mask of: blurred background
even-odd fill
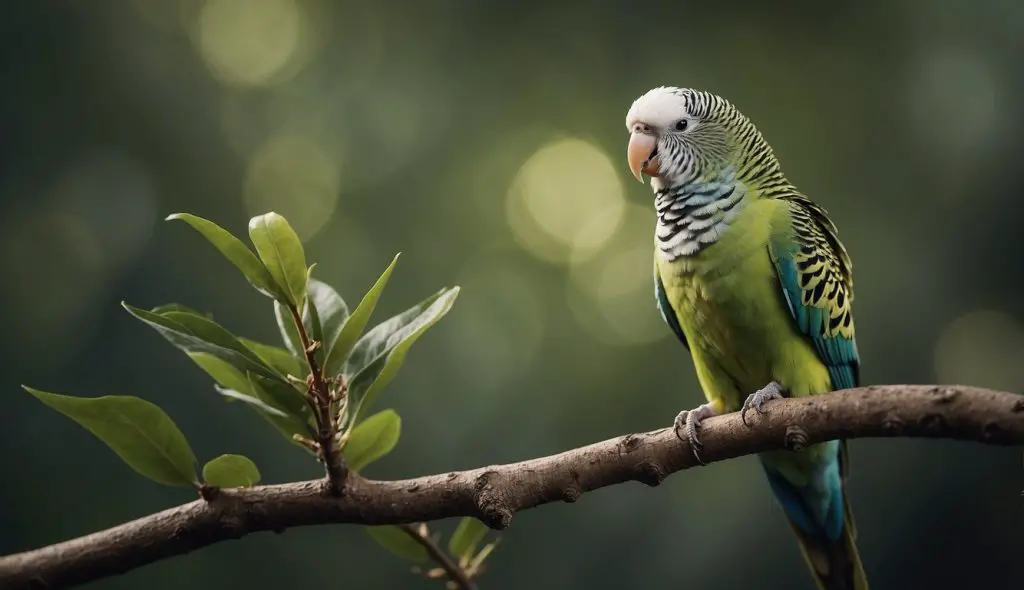
[[[193,211],[243,236],[249,216],[275,209],[297,227],[317,274],[354,304],[397,252],[403,255],[375,315],[381,321],[447,284],[464,287],[453,311],[420,341],[377,408],[394,407],[404,416],[402,441],[392,455],[367,469],[369,477],[398,478],[523,459],[669,423],[677,412],[702,402],[690,359],[657,315],[651,290],[652,196],[626,170],[624,114],[633,98],[656,85],[694,86],[724,94],[760,125],[793,182],[829,209],[856,264],[858,338],[866,383],[965,383],[1020,392],[1024,386],[1024,290],[1020,156],[1024,151],[1024,4],[1016,0],[862,3],[667,2],[333,2],[326,0],[8,1],[0,13],[0,384],[0,554],[28,549],[101,529],[194,498],[188,490],[162,487],[137,476],[97,439],[19,389],[19,383],[79,395],[136,394],[158,403],[176,420],[203,461],[226,451],[248,454],[271,483],[320,476],[320,467],[248,411],[222,401],[201,369],[118,306],[122,299],[144,308],[175,301],[208,311],[235,332],[267,342],[278,338],[270,305],[191,228],[161,221],[169,212]],[[679,473],[654,490],[633,482],[516,515],[480,583],[484,590],[527,588],[813,588],[795,543],[753,457]],[[945,441],[859,440],[851,442],[853,477],[849,484],[864,560],[874,588],[1024,587],[1024,472],[1021,451]],[[431,588],[355,526],[329,526],[255,535],[94,583],[90,588]]]

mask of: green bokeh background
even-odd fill
[[[829,209],[856,264],[858,338],[866,383],[959,382],[1019,391],[1024,387],[1020,155],[1024,150],[1024,5],[1018,0],[847,3],[687,2],[332,2],[325,0],[122,0],[7,2],[0,10],[0,386],[0,554],[24,550],[86,533],[192,499],[188,490],[161,487],[136,476],[95,438],[18,389],[19,383],[76,394],[131,393],[159,403],[179,424],[202,459],[232,451],[252,456],[270,483],[319,476],[320,468],[245,409],[221,401],[200,369],[118,306],[120,299],[145,307],[175,301],[210,311],[234,331],[265,341],[276,335],[270,306],[190,228],[159,221],[172,211],[192,211],[243,234],[248,216],[276,209],[299,227],[318,274],[354,304],[398,250],[404,252],[375,319],[399,312],[445,284],[464,287],[454,310],[419,342],[377,408],[394,407],[403,415],[404,436],[393,454],[366,471],[375,478],[405,477],[540,456],[631,431],[659,428],[702,400],[689,358],[658,319],[650,291],[651,196],[626,170],[624,114],[633,98],[654,85],[708,88],[729,98],[758,123],[795,183]],[[491,560],[481,588],[812,588],[792,537],[753,457],[680,473],[653,490],[633,482],[519,514]],[[875,588],[1024,587],[1024,477],[1020,451],[944,441],[853,440],[851,494],[864,561]],[[438,585],[409,574],[405,564],[376,546],[358,526],[329,526],[252,536],[95,583],[91,588],[426,588]]]

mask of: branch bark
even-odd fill
[[[401,524],[472,515],[495,529],[507,528],[515,512],[557,501],[576,502],[584,492],[632,480],[655,487],[669,474],[698,465],[691,448],[669,428],[622,436],[550,456],[514,463],[393,481],[370,480],[348,473],[343,496],[334,495],[325,479],[220,491],[212,501],[198,500],[98,532],[31,551],[0,557],[0,589],[63,588],[126,572],[152,562],[260,531],[282,532],[291,527],[328,523]],[[1024,396],[965,386],[890,385],[850,389],[819,396],[768,402],[765,415],[748,412],[749,427],[743,424],[738,412],[710,418],[701,423],[701,458],[708,463],[775,449],[793,449],[828,440],[873,437],[916,437],[970,440],[993,445],[1024,445]]]

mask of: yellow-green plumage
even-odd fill
[[[716,413],[738,411],[748,396],[775,381],[788,397],[815,395],[858,384],[859,370],[851,306],[853,296],[850,260],[824,210],[798,192],[782,174],[774,154],[753,125],[730,104],[716,95],[687,89],[663,88],[653,90],[636,101],[626,119],[631,132],[654,134],[657,138],[658,177],[654,179],[658,224],[655,241],[655,288],[661,314],[690,352],[704,394]],[[844,490],[847,465],[844,442],[832,441],[798,451],[777,451],[760,455],[772,488],[787,514],[818,587],[824,590],[867,590],[867,581],[854,543],[855,531]]]
[[[751,204],[713,246],[694,258],[671,261],[657,256],[658,271],[669,299],[691,348],[699,380],[708,400],[720,406],[720,411],[737,411],[747,396],[773,380],[786,384],[792,397],[831,390],[829,374],[806,337],[798,332],[782,297],[767,248],[772,231],[791,231],[786,226],[791,224],[785,212],[787,202],[776,200],[760,200]]]

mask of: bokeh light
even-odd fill
[[[245,203],[251,216],[275,210],[288,219],[302,240],[308,240],[322,228],[336,208],[340,187],[340,171],[338,163],[328,156],[321,147],[307,138],[294,135],[282,135],[271,138],[258,149],[249,163],[244,185]]]
[[[532,254],[550,262],[567,263],[571,257],[585,259],[598,251],[614,234],[621,222],[625,204],[621,179],[608,155],[593,143],[577,138],[562,138],[544,145],[525,162],[514,179],[507,195],[506,208],[507,219],[518,242]]]
[[[512,238],[507,204],[509,187],[522,167],[524,161],[536,151],[538,145],[550,140],[550,129],[534,124],[501,131],[501,141],[481,142],[460,146],[460,150],[450,163],[445,184],[444,192],[452,202],[452,208],[462,210],[470,230],[476,231],[480,237],[491,236],[498,232]],[[516,214],[523,213],[521,204],[516,204]]]
[[[226,84],[247,87],[264,86],[278,83],[297,72],[298,60],[303,36],[307,34],[307,18],[297,0],[207,0],[199,11],[196,28],[198,50],[214,76]]]
[[[963,315],[950,322],[943,330],[938,340],[935,351],[935,370],[938,383],[967,384],[1009,391],[1021,391],[1024,386],[1024,328],[1015,318],[1004,312],[992,310],[976,310]]]

